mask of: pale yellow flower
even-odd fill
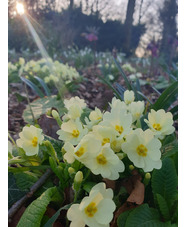
[[[124,101],[127,105],[133,102],[135,98],[134,93],[131,89],[131,91],[127,90],[124,92]]]
[[[86,104],[84,100],[79,98],[80,97],[74,96],[76,97],[73,97],[70,99],[69,100],[65,99],[64,101],[65,107],[69,110],[70,107],[74,105],[74,104],[80,106],[83,110],[86,106]]]
[[[160,169],[162,165],[162,163],[160,159],[161,157],[161,152],[160,150],[161,146],[161,142],[157,139],[156,139],[151,131],[152,130],[146,129],[148,130],[144,131],[143,130],[139,128],[135,130],[130,134],[126,136],[126,142],[121,145],[123,152],[127,154],[128,158],[133,162],[136,167],[141,168],[146,172],[150,172],[151,171],[155,168],[156,169]]]
[[[136,101],[138,102],[133,102],[130,104],[128,109],[131,114],[132,114],[133,122],[139,119],[140,119],[143,114],[145,108],[144,101]]]
[[[150,129],[157,138],[162,139],[167,135],[168,135],[172,134],[175,130],[175,128],[173,126],[173,117],[171,112],[167,112],[167,113],[162,109],[156,111],[152,109],[150,113],[148,115],[148,120],[145,119],[144,121],[146,122]]]
[[[83,137],[83,136],[87,134],[88,131],[85,127],[84,129],[82,123],[81,123],[79,118],[78,118],[75,120],[69,120],[68,122],[62,123],[61,128],[61,129],[57,131],[58,136],[59,134],[59,139],[65,141],[65,142],[69,142],[74,145],[77,145]]]
[[[113,199],[113,193],[112,189],[106,189],[106,185],[104,183],[100,183],[96,185],[91,189],[89,196],[84,197],[80,204],[73,204],[69,209],[67,213],[67,217],[71,222],[70,227],[83,227],[86,225],[90,227],[107,227],[111,226],[109,224],[113,218],[113,213],[116,208],[115,204],[112,199]]]
[[[37,154],[38,154],[39,150],[39,144],[41,144],[44,138],[44,136],[42,134],[42,130],[31,125],[30,127],[25,126],[22,131],[23,132],[19,133],[20,139],[19,138],[16,142],[18,147],[19,147],[23,148],[26,154],[26,155],[31,156]]]
[[[96,154],[97,155],[93,157],[87,160],[86,160],[85,164],[91,171],[93,173],[96,175],[101,174],[102,177],[111,180],[117,180],[119,177],[119,172],[123,172],[125,168],[123,163],[114,152],[110,147],[109,144],[105,144],[102,148],[101,151]]]
[[[105,112],[103,116],[103,121],[99,123],[101,124],[99,125],[110,127],[114,130],[116,131],[118,137],[122,138],[126,135],[130,133],[131,129],[132,119],[132,115],[130,114],[126,114],[126,112],[124,109],[118,108],[113,108],[112,107],[111,112]]]

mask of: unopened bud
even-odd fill
[[[69,167],[68,170],[69,174],[73,174],[75,171],[75,169],[71,167]]]
[[[151,178],[151,174],[150,173],[146,173],[145,176],[145,178],[149,180]]]
[[[54,119],[55,119],[59,118],[59,114],[58,113],[56,110],[52,110],[52,115]]]
[[[135,167],[133,165],[129,165],[129,168],[131,171],[134,170]]]
[[[123,153],[116,153],[116,154],[121,161],[124,157],[126,155]]]
[[[52,113],[53,118],[57,121],[58,124],[61,128],[62,122],[60,118],[59,114],[56,110],[52,110],[51,115]]]
[[[80,171],[78,171],[75,176],[74,181],[75,182],[80,184],[83,180],[83,173]]]

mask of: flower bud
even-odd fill
[[[73,174],[75,171],[75,169],[71,167],[69,167],[68,170],[69,174]]]
[[[151,178],[151,174],[150,173],[146,173],[145,175],[145,179],[149,180]]]
[[[75,176],[74,181],[75,182],[80,184],[83,180],[83,173],[80,171],[78,171]]]
[[[57,121],[57,123],[61,128],[62,122],[58,113],[56,110],[52,110],[51,115],[52,113],[53,118]]]
[[[129,165],[129,168],[131,171],[134,170],[135,167],[133,165]]]
[[[134,101],[135,98],[134,93],[133,91],[126,90],[124,93],[124,100],[127,105]]]
[[[54,119],[55,119],[59,118],[59,114],[58,113],[56,110],[52,110],[52,115]]]
[[[126,155],[123,153],[116,153],[116,154],[121,161],[124,157]]]

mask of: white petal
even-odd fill
[[[113,218],[113,213],[116,208],[116,206],[114,202],[110,199],[105,199],[101,201],[98,206],[98,212],[96,212],[95,217],[95,219],[99,222],[97,223],[104,224],[109,224]]]

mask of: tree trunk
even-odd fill
[[[69,10],[71,11],[73,8],[74,4],[74,0],[70,0]]]
[[[125,52],[128,56],[131,53],[130,42],[132,34],[133,17],[135,6],[135,4],[136,0],[128,0],[127,11],[125,23],[124,36],[125,34],[125,41],[124,46]]]
[[[160,20],[161,20],[163,24],[163,28],[161,45],[160,52],[163,53],[167,62],[170,62],[170,55],[171,57],[173,53],[172,52],[174,45],[175,40],[176,42],[177,36],[177,35],[176,16],[178,11],[177,7],[177,3],[176,0],[166,0],[163,8],[160,12]]]

